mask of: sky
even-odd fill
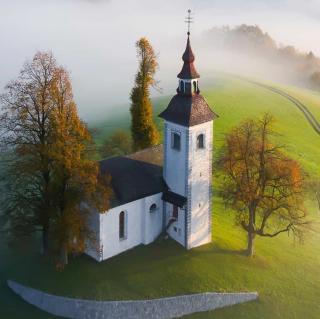
[[[200,74],[206,76],[210,65],[219,65],[219,61],[209,61],[200,39],[203,32],[215,26],[247,24],[256,24],[266,31],[279,43],[293,45],[303,51],[313,51],[320,56],[320,0],[164,0],[5,0],[0,0],[0,93],[9,80],[16,78],[24,62],[32,57],[36,51],[52,51],[58,62],[70,71],[73,84],[74,95],[78,105],[80,115],[86,120],[107,116],[128,105],[128,100],[137,67],[136,54],[134,44],[142,35],[148,38],[158,54],[160,67],[157,77],[163,90],[163,94],[172,94],[176,87],[176,75],[181,69],[181,57],[186,43],[186,28],[184,19],[189,8],[193,11],[194,20],[191,37],[197,59],[196,63]]]

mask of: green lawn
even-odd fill
[[[20,250],[3,248],[0,252],[0,318],[51,318],[22,302],[5,288],[4,281],[8,277],[28,285],[58,294],[104,300],[150,298],[205,291],[258,291],[260,296],[258,301],[209,313],[193,315],[189,318],[320,318],[320,232],[313,233],[308,236],[302,246],[285,234],[273,239],[256,239],[257,256],[251,260],[241,253],[246,246],[244,233],[234,225],[234,219],[231,211],[226,210],[219,197],[214,194],[213,201],[213,243],[193,250],[187,251],[171,240],[163,240],[150,245],[139,247],[101,263],[97,263],[86,256],[73,260],[64,272],[56,272],[49,263],[41,259],[34,249],[30,252],[24,247]],[[220,118],[215,121],[215,152],[220,147],[224,133],[243,119],[270,111],[277,119],[275,128],[280,134],[275,138],[281,143],[287,145],[289,154],[299,160],[310,175],[320,178],[320,137],[314,132],[298,109],[284,98],[266,90],[244,81],[221,75],[219,81],[208,82],[209,90],[203,90],[203,94]],[[315,116],[320,120],[320,95],[313,92],[291,88],[285,88],[308,106]],[[112,131],[109,127],[119,127],[128,128],[130,116],[126,115],[94,124],[101,129],[99,140]],[[314,221],[320,221],[320,214],[313,198],[308,198],[306,204]],[[167,105],[168,99],[164,98],[156,100],[155,107],[156,114]],[[320,230],[318,224],[315,229]]]

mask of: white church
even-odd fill
[[[156,240],[164,232],[188,250],[211,242],[211,225],[212,155],[213,121],[217,116],[210,108],[205,99],[201,96],[198,84],[200,76],[197,72],[194,65],[194,55],[192,51],[188,32],[187,44],[183,57],[183,66],[181,71],[178,75],[179,83],[177,93],[171,100],[167,108],[159,115],[164,121],[164,144],[126,156],[109,158],[100,162],[101,172],[111,175],[111,181],[113,192],[112,204],[110,209],[102,214],[98,212],[94,213],[91,222],[92,228],[97,235],[96,241],[99,248],[87,247],[86,253],[98,261],[102,261],[141,244],[147,245]]]

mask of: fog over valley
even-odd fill
[[[107,117],[129,105],[129,96],[137,67],[136,53],[134,44],[141,36],[146,36],[159,54],[159,62],[160,68],[157,75],[163,95],[173,94],[177,85],[176,76],[182,65],[181,56],[186,44],[186,27],[184,20],[189,7],[194,13],[194,21],[191,33],[191,42],[196,58],[196,66],[204,81],[210,78],[220,71],[259,78],[308,86],[312,74],[318,71],[319,62],[315,56],[320,56],[320,43],[316,41],[320,27],[320,10],[316,0],[303,1],[293,0],[268,0],[252,1],[228,0],[222,1],[210,0],[176,0],[172,1],[136,0],[9,0],[0,0],[0,36],[1,44],[0,93],[8,81],[16,78],[24,62],[32,58],[36,51],[52,51],[58,62],[70,71],[75,95],[80,115],[87,121]],[[260,27],[238,30],[233,28],[242,24]],[[159,92],[154,91],[152,96],[159,96]],[[291,44],[295,49],[286,47]],[[307,55],[311,50],[313,54]]]

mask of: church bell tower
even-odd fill
[[[211,201],[212,177],[212,153],[213,131],[213,121],[217,116],[211,109],[200,93],[199,84],[199,75],[194,65],[195,58],[190,43],[190,31],[188,27],[186,48],[182,56],[183,64],[182,70],[178,75],[178,84],[177,93],[171,100],[168,106],[159,116],[164,119],[164,159],[163,176],[169,189],[163,194],[165,221],[165,228],[169,236],[188,249],[211,242],[211,216],[212,212]],[[190,27],[190,9],[187,21]]]

